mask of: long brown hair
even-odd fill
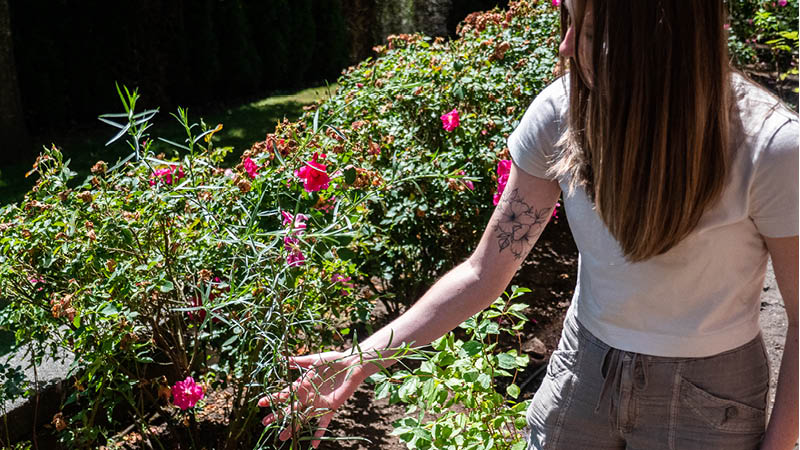
[[[629,262],[641,261],[668,251],[691,232],[704,212],[720,197],[726,180],[731,99],[730,70],[724,24],[727,16],[723,0],[592,0],[594,38],[591,44],[592,61],[579,61],[580,38],[586,0],[574,0],[571,19],[562,0],[561,13],[562,41],[571,20],[575,21],[576,39],[575,62],[579,67],[589,63],[594,75],[588,85],[575,66],[566,75],[570,90],[567,130],[558,144],[562,151],[551,172],[570,179],[570,190],[582,185]]]

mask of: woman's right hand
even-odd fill
[[[258,400],[258,406],[262,407],[273,406],[274,412],[264,417],[262,423],[266,426],[279,420],[285,420],[279,439],[283,441],[290,439],[293,433],[297,432],[304,422],[311,418],[318,418],[318,427],[313,436],[312,447],[317,448],[335,411],[352,395],[364,378],[354,370],[358,364],[358,358],[341,352],[326,352],[317,354],[288,358],[291,368],[301,369],[302,373],[292,385],[275,394],[269,394]],[[289,401],[288,405],[282,407],[278,406]]]

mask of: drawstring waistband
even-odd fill
[[[648,380],[646,356],[636,353],[624,351],[610,347],[605,352],[600,369],[604,380],[596,405],[595,413],[599,412],[603,401],[611,389],[608,413],[612,429],[619,429],[620,423],[620,414],[628,415],[633,388],[646,389]],[[627,418],[622,425],[626,428],[631,425]]]

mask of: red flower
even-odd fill
[[[178,180],[186,176],[181,166],[167,166],[167,167],[155,170],[150,179],[148,183],[152,186],[156,185],[159,181],[163,182],[169,185],[173,184],[173,175]]]
[[[453,110],[441,116],[440,118],[442,121],[443,127],[446,131],[450,132],[459,126],[460,122],[459,123],[460,117],[458,111],[454,108]]]
[[[260,168],[249,156],[244,161],[244,168],[250,178],[253,179],[255,178]]]
[[[202,386],[197,384],[192,377],[187,377],[185,380],[176,382],[172,389],[172,393],[174,398],[173,403],[181,409],[184,410],[194,407],[198,401],[204,397],[204,391]]]
[[[493,204],[497,205],[506,186],[510,172],[511,166],[511,160],[501,160],[498,164],[497,170],[498,180],[498,186],[497,191],[494,195],[493,200]]]
[[[308,192],[312,192],[327,189],[329,185],[330,178],[326,171],[327,167],[328,166],[317,162],[318,154],[316,151],[313,155],[312,161],[307,161],[303,167],[294,171],[294,175],[303,181],[303,187]]]

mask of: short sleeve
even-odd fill
[[[541,91],[528,108],[519,124],[508,139],[508,146],[511,157],[515,164],[528,173],[539,178],[552,179],[554,178],[546,173],[553,158],[554,146],[560,136],[566,99],[565,82],[563,78],[559,78]]]
[[[768,237],[785,237],[798,235],[798,122],[796,118],[784,119],[758,156],[753,180],[750,191],[750,215],[761,235]]]

